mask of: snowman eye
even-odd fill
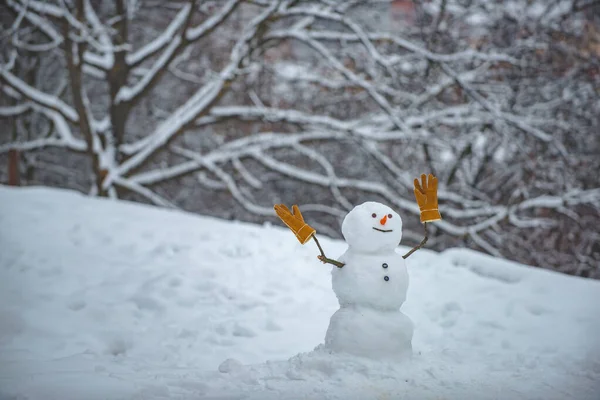
[[[392,214],[388,214],[388,218],[391,219],[392,218]]]
[[[376,213],[373,213],[372,216],[374,218],[378,217],[377,216]]]

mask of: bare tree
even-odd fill
[[[376,0],[255,0],[144,2],[118,0],[114,2],[7,0],[5,8],[11,12],[3,37],[5,53],[0,75],[4,98],[0,115],[13,123],[12,137],[1,140],[0,153],[17,152],[34,156],[59,151],[54,163],[75,172],[77,156],[87,160],[93,180],[91,194],[136,199],[239,219],[258,220],[273,216],[272,203],[298,201],[315,228],[336,237],[338,222],[353,205],[368,198],[382,200],[405,212],[408,238],[417,242],[421,235],[412,190],[412,178],[424,170],[440,177],[440,206],[444,219],[436,224],[432,244],[439,249],[452,245],[473,247],[489,253],[574,274],[599,277],[600,252],[597,228],[600,218],[600,185],[594,169],[600,167],[598,72],[600,49],[594,2],[568,1],[516,1],[508,7],[501,2],[447,0],[423,2]]]

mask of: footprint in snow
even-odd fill
[[[231,258],[245,258],[249,257],[253,254],[245,248],[241,246],[233,246],[231,247],[221,248],[220,250],[221,254],[225,255]]]
[[[141,310],[145,310],[150,311],[159,312],[164,310],[164,306],[160,302],[149,296],[139,294],[129,299]]]
[[[506,327],[496,321],[491,320],[489,321],[481,321],[480,320],[479,325],[485,328],[487,328],[495,330],[506,330]]]
[[[204,383],[192,380],[186,380],[171,382],[170,385],[176,387],[184,389],[190,391],[196,395],[203,395],[209,390],[210,386]]]
[[[535,316],[538,316],[549,313],[551,312],[547,309],[537,304],[531,304],[524,307],[530,313]]]
[[[440,312],[441,320],[439,325],[445,328],[449,328],[455,325],[458,319],[462,313],[462,308],[458,303],[454,302],[447,302],[443,307]]]
[[[248,311],[256,308],[261,306],[265,306],[266,304],[265,303],[261,301],[254,300],[252,301],[246,301],[237,305],[237,308],[241,311]]]
[[[215,329],[216,333],[222,336],[227,336],[231,331],[231,335],[235,337],[242,337],[251,338],[257,335],[253,330],[237,322],[235,322],[232,328],[228,330],[227,323],[222,323],[218,325]]]
[[[206,338],[206,342],[216,345],[230,347],[228,346],[232,346],[235,344],[233,340],[225,338],[220,337],[216,337],[211,335]]]
[[[169,286],[174,288],[180,286],[182,282],[181,278],[177,277],[174,277],[169,280]]]
[[[277,295],[278,294],[274,291],[270,289],[266,289],[261,292],[261,294],[262,296],[267,297],[273,297]]]
[[[256,335],[256,333],[251,329],[237,323],[236,323],[232,332],[232,335],[238,337],[245,337],[249,338],[257,336]]]
[[[181,307],[186,308],[192,308],[196,306],[198,302],[199,299],[192,297],[187,297],[177,300],[176,304]]]
[[[48,268],[42,269],[38,272],[39,276],[43,278],[49,278],[61,275],[63,272],[61,267],[59,266],[56,266]]]
[[[242,363],[235,359],[231,358],[227,359],[220,364],[218,368],[219,372],[224,373],[229,373],[234,372],[239,370],[243,367]]]
[[[145,387],[141,388],[134,396],[133,398],[140,399],[162,398],[166,399],[167,398],[171,398],[171,394],[167,385],[161,384],[152,384],[150,385],[146,384]]]
[[[183,328],[178,335],[178,338],[182,338],[183,339],[188,338],[195,339],[198,335],[198,331],[194,330],[186,329],[188,328]]]
[[[215,286],[214,282],[208,281],[202,281],[196,285],[195,284],[195,288],[197,291],[204,292],[212,291],[215,287]]]
[[[67,303],[67,308],[68,308],[73,311],[78,311],[86,307],[87,303],[84,300],[80,299],[75,299],[77,300],[72,300]]]
[[[266,322],[265,326],[265,330],[270,331],[281,331],[282,329],[274,320],[270,319]]]
[[[106,353],[115,356],[124,355],[129,350],[133,347],[133,342],[129,340],[121,337],[112,337],[106,341],[106,350],[105,348]]]

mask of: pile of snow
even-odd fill
[[[402,310],[414,323],[413,358],[392,362],[330,353],[322,344],[331,316],[340,307],[331,288],[331,268],[316,260],[317,250],[311,242],[301,247],[291,233],[283,228],[230,222],[134,204],[89,198],[72,192],[39,188],[13,189],[0,186],[0,399],[101,399],[197,398],[216,399],[374,398],[523,399],[597,399],[600,392],[600,283],[516,264],[466,250],[452,249],[439,254],[422,249],[406,260],[411,283]],[[329,257],[337,257],[347,249],[345,243],[319,237]]]

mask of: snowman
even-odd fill
[[[413,322],[399,310],[406,298],[409,281],[405,260],[427,242],[427,230],[422,242],[403,256],[395,251],[402,238],[402,219],[394,210],[383,204],[375,202],[366,202],[351,209],[342,222],[342,233],[348,246],[347,250],[336,260],[326,257],[316,237],[316,231],[305,222],[297,205],[291,211],[284,205],[275,205],[275,212],[295,234],[303,245],[313,238],[320,251],[319,260],[324,263],[332,264],[332,287],[338,299],[340,307],[331,318],[325,339],[324,348],[336,353],[345,353],[380,359],[404,357],[412,353]],[[427,222],[441,219],[437,198],[437,179],[431,175],[421,175],[421,182],[415,178],[415,196],[421,212],[421,221],[425,227]]]

